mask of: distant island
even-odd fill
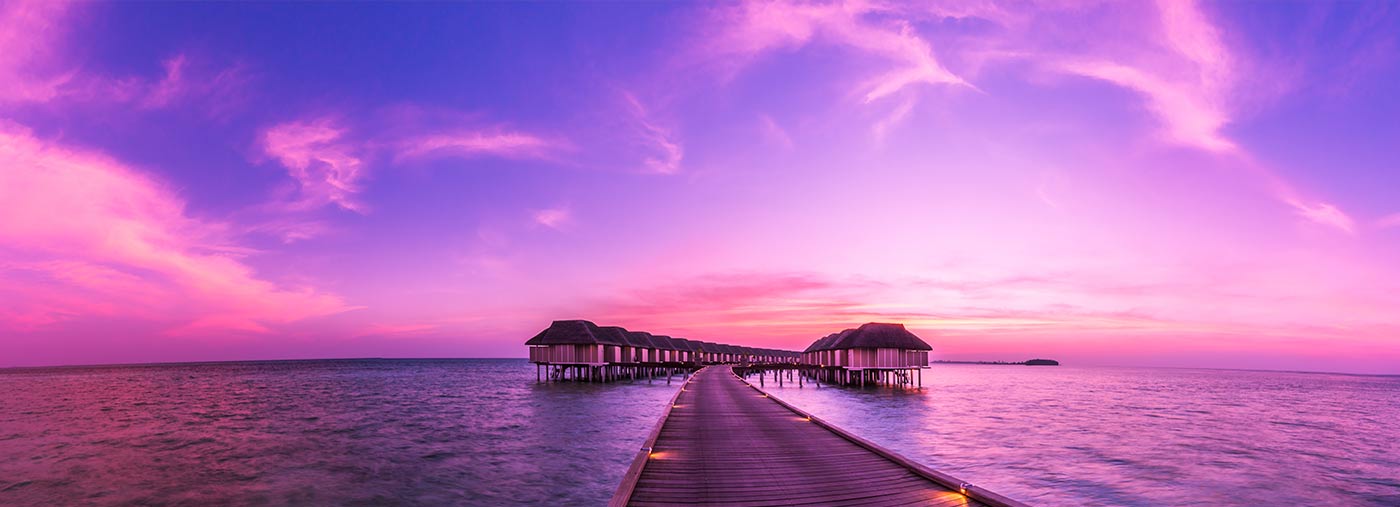
[[[1058,366],[1060,362],[1050,359],[1038,359],[1040,358],[1019,362],[997,361],[963,361],[941,360],[930,361],[931,363],[944,364],[970,364],[993,365],[1016,365],[1039,366]]]

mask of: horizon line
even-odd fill
[[[517,360],[528,361],[529,357],[402,357],[363,356],[357,357],[289,358],[213,360],[139,362],[51,364],[43,365],[0,365],[0,373],[12,370],[21,370],[55,368],[84,368],[193,365],[271,362],[355,361],[386,360],[412,361],[417,360],[427,361],[436,360]],[[1314,370],[1303,370],[1190,366],[1151,366],[1145,365],[1111,364],[1085,365],[1069,365],[1081,368],[1118,368],[1173,369],[1227,371],[1341,375],[1375,377],[1400,377],[1400,372],[1388,373],[1364,373]],[[974,364],[974,366],[1002,366],[995,364]],[[976,360],[984,362],[991,362],[994,360]],[[1009,363],[1004,366],[1016,366]]]

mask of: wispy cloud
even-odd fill
[[[72,78],[72,71],[54,64],[56,53],[55,47],[70,6],[64,2],[54,2],[38,0],[17,0],[0,4],[0,102],[46,101],[57,95],[61,86]]]
[[[1165,126],[1165,138],[1171,142],[1219,153],[1230,153],[1238,148],[1220,132],[1231,120],[1229,95],[1239,81],[1234,72],[1244,70],[1233,65],[1239,63],[1221,40],[1218,30],[1192,0],[1156,2],[1157,25],[1142,26],[1143,31],[1157,34],[1136,44],[1125,45],[1120,41],[1106,42],[1100,47],[1092,47],[1086,54],[1052,57],[1053,66],[1060,71],[1103,80],[1137,92],[1143,96],[1150,110]]]
[[[759,126],[763,136],[771,143],[788,150],[794,149],[794,142],[788,132],[769,115],[765,114],[759,114]]]
[[[779,2],[748,2],[722,8],[714,13],[719,34],[706,34],[712,39],[706,46],[714,58],[736,68],[770,52],[796,49],[812,44],[824,44],[856,50],[891,62],[893,66],[881,74],[864,79],[856,88],[863,102],[869,103],[894,94],[914,85],[953,85],[971,87],[969,83],[945,68],[935,55],[931,44],[915,30],[907,18],[900,16],[894,5],[857,1],[826,3]]]
[[[146,88],[135,99],[140,107],[154,109],[170,107],[181,103],[198,102],[216,117],[225,115],[239,105],[252,78],[247,68],[240,64],[217,67],[198,61],[186,54],[182,53],[171,57],[162,62],[163,74],[157,79],[148,83],[137,81],[133,86]]]
[[[915,101],[911,99],[906,99],[875,123],[872,127],[872,135],[877,145],[883,144],[886,138],[891,131],[907,119],[914,107]]]
[[[1167,138],[1173,142],[1214,152],[1229,153],[1237,149],[1236,145],[1221,135],[1220,130],[1228,121],[1228,116],[1214,105],[1218,100],[1198,93],[1193,85],[1175,85],[1139,68],[1112,62],[1064,62],[1058,67],[1063,71],[1103,80],[1141,93],[1147,101],[1150,110],[1166,124]]]
[[[389,323],[385,324],[372,324],[359,331],[355,336],[358,337],[395,337],[418,336],[432,333],[441,329],[441,325],[433,323],[411,323],[407,324],[395,323]]]
[[[338,125],[335,120],[323,119],[283,123],[265,130],[262,135],[262,147],[265,153],[281,163],[298,185],[299,197],[289,204],[289,208],[302,210],[327,204],[334,204],[344,209],[363,213],[367,209],[355,198],[366,172],[359,146],[345,139],[346,129]]]
[[[215,67],[181,53],[162,62],[160,76],[108,76],[88,72],[65,54],[64,46],[71,43],[62,38],[73,10],[83,5],[69,2],[18,0],[0,5],[0,103],[93,104],[128,104],[145,109],[157,109],[195,102],[215,116],[224,116],[237,105],[251,77],[243,65]]]
[[[496,130],[466,131],[433,134],[412,138],[400,144],[395,158],[405,158],[429,156],[453,156],[462,157],[491,156],[509,158],[545,158],[562,148],[562,142],[550,141],[531,134],[494,129]]]
[[[1400,213],[1393,213],[1382,218],[1376,222],[1376,225],[1381,228],[1400,228]]]
[[[0,197],[8,209],[0,218],[0,246],[10,252],[9,259],[31,259],[9,267],[23,273],[0,292],[15,321],[42,322],[103,315],[141,318],[176,324],[178,328],[265,330],[267,326],[345,311],[348,307],[337,297],[309,288],[284,287],[258,277],[239,257],[248,250],[227,240],[227,225],[186,216],[184,202],[163,184],[104,155],[42,141],[20,126],[0,126]]]
[[[1252,81],[1240,73],[1257,70],[1258,66],[1239,55],[1223,42],[1220,31],[1194,0],[1162,0],[1155,3],[1157,25],[1144,27],[1146,31],[1158,35],[1135,45],[1118,43],[1091,48],[1083,54],[1067,55],[1052,53],[1047,60],[1056,71],[1098,79],[1134,91],[1143,97],[1150,112],[1164,125],[1163,138],[1168,142],[1230,157],[1260,176],[1262,185],[1278,199],[1308,221],[1349,233],[1355,233],[1354,221],[1334,204],[1307,199],[1273,170],[1256,162],[1247,151],[1230,139],[1223,131],[1236,117],[1232,107],[1245,102],[1254,91],[1244,86]]]
[[[557,230],[565,227],[574,220],[571,209],[567,206],[557,206],[550,208],[532,211],[532,219],[535,224]]]
[[[1323,202],[1309,204],[1291,199],[1288,203],[1295,208],[1298,214],[1309,221],[1317,224],[1334,228],[1347,233],[1356,233],[1354,220],[1331,204]]]
[[[684,153],[683,147],[670,130],[659,125],[652,119],[650,111],[631,93],[624,93],[623,98],[633,121],[634,129],[646,153],[643,159],[643,165],[648,172],[659,174],[674,174],[679,172]]]

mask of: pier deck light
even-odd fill
[[[971,484],[967,483],[961,483],[959,486],[959,492],[965,496],[967,495],[967,488],[972,486]]]

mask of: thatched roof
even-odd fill
[[[677,346],[678,350],[680,350],[688,352],[692,352],[696,350],[695,342],[682,338],[672,338],[672,342]]]
[[[826,349],[883,348],[888,348],[912,350],[932,350],[931,346],[905,328],[903,324],[891,323],[867,323],[853,330],[844,331],[837,335],[836,339],[826,345]]]
[[[586,320],[561,320],[553,322],[550,326],[527,341],[525,345],[593,344],[602,343],[597,336],[598,328],[594,323]]]
[[[629,331],[619,326],[598,326],[589,320],[555,320],[550,326],[527,341],[525,345],[589,345],[604,344],[608,345],[708,353],[709,354],[764,355],[780,357],[798,357],[797,352],[774,349],[767,349],[714,343],[652,334],[640,331]],[[866,326],[896,326],[902,331],[902,325],[869,324]],[[826,350],[812,348],[824,342],[820,340],[807,350]],[[886,333],[877,329],[875,334]],[[928,350],[926,343],[923,350]]]
[[[663,350],[679,350],[670,337],[665,335],[653,335],[652,338],[653,342],[657,344],[657,348]]]
[[[829,345],[835,341],[840,335],[839,333],[833,333],[817,340],[802,352],[814,352],[824,350],[829,350]],[[842,332],[848,332],[854,330],[848,329]]]
[[[658,348],[652,339],[652,335],[649,333],[641,331],[629,331],[629,337],[638,345],[634,345],[641,348]]]
[[[612,345],[625,346],[631,346],[631,341],[627,331],[621,327],[611,326],[605,326],[596,328],[595,335],[601,343]]]

